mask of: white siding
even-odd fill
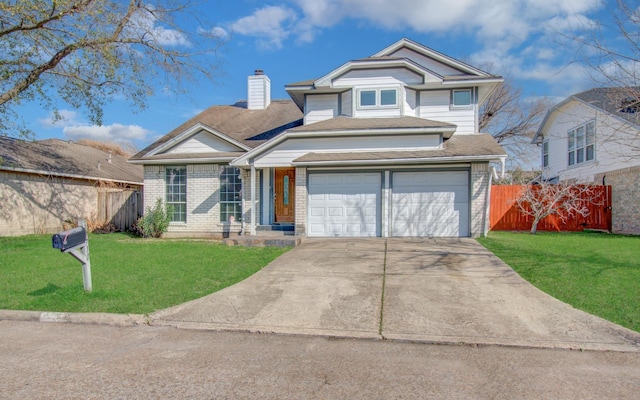
[[[391,68],[387,69],[374,69],[352,70],[333,80],[333,87],[350,87],[366,85],[367,86],[381,86],[405,84],[421,84],[423,80],[422,76],[404,68]]]
[[[305,125],[333,118],[338,116],[338,94],[325,94],[321,95],[306,95],[304,122]]]
[[[360,109],[356,108],[354,117],[359,118],[380,118],[382,117],[387,118],[398,117],[402,116],[400,107],[392,107],[388,108],[380,108]]]
[[[549,142],[549,166],[542,171],[546,178],[558,177],[562,180],[576,179],[580,181],[593,181],[596,174],[640,165],[640,144],[637,139],[640,135],[640,131],[624,123],[619,119],[602,112],[597,112],[596,109],[577,102],[571,102],[556,111],[548,120],[544,130],[544,139]],[[595,118],[596,125],[595,159],[568,167],[568,131]]]
[[[433,59],[426,57],[423,55],[419,54],[412,50],[407,48],[402,48],[394,53],[390,54],[390,56],[395,57],[400,57],[407,58],[428,69],[434,72],[443,76],[458,75],[462,74],[461,72],[451,67],[441,63]]]
[[[403,101],[403,116],[410,116],[417,117],[417,95],[416,91],[411,89],[405,88],[404,92]]]
[[[353,92],[354,91],[350,90],[341,94],[341,109],[340,114],[344,116],[349,116],[349,117],[353,116]]]
[[[200,132],[166,151],[165,154],[178,154],[201,153],[224,152],[233,152],[242,151],[240,148],[212,134],[205,131],[200,131]]]
[[[418,116],[422,118],[450,123],[457,125],[456,134],[472,134],[477,133],[475,115],[476,109],[475,105],[469,108],[459,109],[451,109],[450,104],[450,91],[445,90],[439,91],[422,91],[420,94],[420,105],[418,111]]]
[[[255,162],[256,167],[261,168],[265,167],[288,166],[295,159],[310,152],[334,152],[367,151],[423,150],[436,149],[440,146],[440,135],[390,135],[388,136],[352,137],[319,138],[297,139],[290,139],[282,143],[275,148],[260,156]]]

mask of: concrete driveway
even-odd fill
[[[472,239],[309,239],[246,280],[208,296],[152,314],[150,320],[152,325],[168,325],[186,328],[316,335],[355,338],[389,339],[435,343],[493,344],[532,347],[632,351],[640,351],[640,334],[578,310],[545,294],[523,280],[508,266]]]

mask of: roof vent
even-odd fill
[[[256,69],[253,76],[248,76],[248,91],[247,108],[251,110],[259,110],[266,109],[270,103],[270,80],[261,69]]]

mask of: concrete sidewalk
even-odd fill
[[[318,335],[354,338],[389,339],[433,343],[460,343],[552,348],[628,351],[640,352],[640,334],[578,310],[543,293],[523,280],[510,268],[472,239],[309,239],[246,280],[216,293],[184,304],[157,312],[149,316],[151,324],[200,329]]]

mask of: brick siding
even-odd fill
[[[599,174],[594,177],[596,183],[602,184],[604,177],[604,184],[612,186],[612,231],[615,233],[640,234],[640,167],[637,166]]]

